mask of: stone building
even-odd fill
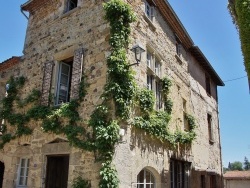
[[[25,43],[22,57],[18,58],[18,63],[12,67],[1,68],[6,62],[2,63],[0,67],[1,83],[1,100],[5,95],[5,86],[11,75],[17,80],[21,75],[26,80],[23,86],[19,90],[9,114],[2,115],[2,143],[3,148],[0,152],[2,187],[8,188],[19,187],[39,188],[72,187],[76,178],[81,177],[89,182],[93,188],[98,187],[103,175],[99,176],[102,168],[102,162],[98,160],[98,151],[79,148],[70,134],[75,132],[74,127],[65,134],[57,130],[57,125],[51,124],[44,126],[43,118],[37,110],[36,117],[28,117],[29,121],[24,118],[24,114],[29,114],[32,107],[35,103],[52,108],[57,113],[61,113],[60,106],[79,98],[79,87],[83,78],[87,82],[86,94],[78,107],[78,112],[81,118],[80,124],[90,134],[74,135],[79,139],[86,140],[95,136],[91,134],[93,130],[87,123],[93,112],[103,101],[103,94],[108,82],[107,75],[111,72],[106,64],[107,60],[112,50],[109,43],[110,35],[110,24],[104,17],[103,1],[63,0],[30,0],[21,6],[21,10],[29,15]],[[155,101],[153,110],[156,114],[167,109],[167,104],[172,106],[171,118],[168,123],[168,130],[160,129],[164,134],[169,133],[166,137],[150,132],[150,126],[145,129],[136,127],[132,122],[137,114],[138,104],[132,104],[129,117],[126,121],[118,118],[120,139],[114,144],[114,154],[112,158],[112,164],[117,171],[117,176],[119,180],[119,188],[131,187],[212,188],[223,188],[220,131],[218,113],[218,105],[217,86],[223,86],[224,84],[199,48],[195,45],[168,2],[163,0],[127,0],[137,18],[131,25],[131,34],[126,56],[130,63],[129,69],[134,72],[133,77],[138,88],[146,88],[154,94]],[[161,80],[166,77],[172,82],[168,97],[173,103],[163,103],[163,98]],[[187,140],[194,134],[189,134],[190,126],[185,114],[190,114],[195,120],[196,126],[193,130],[197,136],[191,143]],[[133,65],[136,61],[131,49],[138,44],[146,51],[142,53],[140,63]],[[26,98],[34,89],[41,91],[37,102]],[[111,99],[109,108],[114,109],[115,104]],[[65,118],[59,122],[72,123]],[[55,113],[45,118],[57,117]],[[115,119],[116,109],[111,116]],[[175,143],[166,142],[172,138]],[[72,118],[73,114],[63,116]],[[11,81],[10,88],[14,85]]]

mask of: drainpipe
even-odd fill
[[[221,170],[221,184],[222,188],[224,187],[223,171],[223,167],[222,156],[221,143],[220,128],[219,115],[218,100],[217,101],[217,114],[218,128],[219,142],[220,152],[220,156]]]
[[[21,12],[26,18],[28,21],[29,18],[24,12],[22,8],[22,6],[20,10]]]

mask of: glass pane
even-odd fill
[[[21,167],[25,167],[25,162],[26,160],[25,159],[21,159]]]
[[[26,168],[21,168],[20,171],[20,176],[24,176],[25,174],[24,175],[25,169]]]
[[[143,183],[144,181],[144,170],[143,170],[138,174],[137,179],[138,184],[139,183]]]
[[[69,75],[70,66],[65,64],[61,64],[61,73],[67,75]]]
[[[151,175],[149,171],[146,171],[146,183],[150,183],[150,177]]]
[[[60,84],[64,85],[68,85],[69,75],[63,75],[62,73],[61,77]]]
[[[24,182],[24,177],[20,177],[19,181],[19,185],[25,185]]]

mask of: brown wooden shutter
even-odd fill
[[[77,49],[74,53],[73,67],[72,71],[71,88],[70,99],[78,99],[79,95],[79,85],[81,81],[82,73],[83,59],[84,51],[81,47],[80,49]]]
[[[51,86],[52,77],[53,71],[54,63],[53,61],[49,61],[44,64],[44,69],[43,82],[42,86],[41,101],[41,105],[43,105],[48,106],[49,104],[49,98]]]

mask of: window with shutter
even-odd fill
[[[64,60],[60,62],[59,63],[59,67],[58,72],[56,89],[55,98],[55,105],[59,105],[63,103],[69,102],[69,101],[74,99],[78,99],[79,95],[79,85],[81,81],[82,74],[83,58],[83,48],[76,50],[73,57]]]

